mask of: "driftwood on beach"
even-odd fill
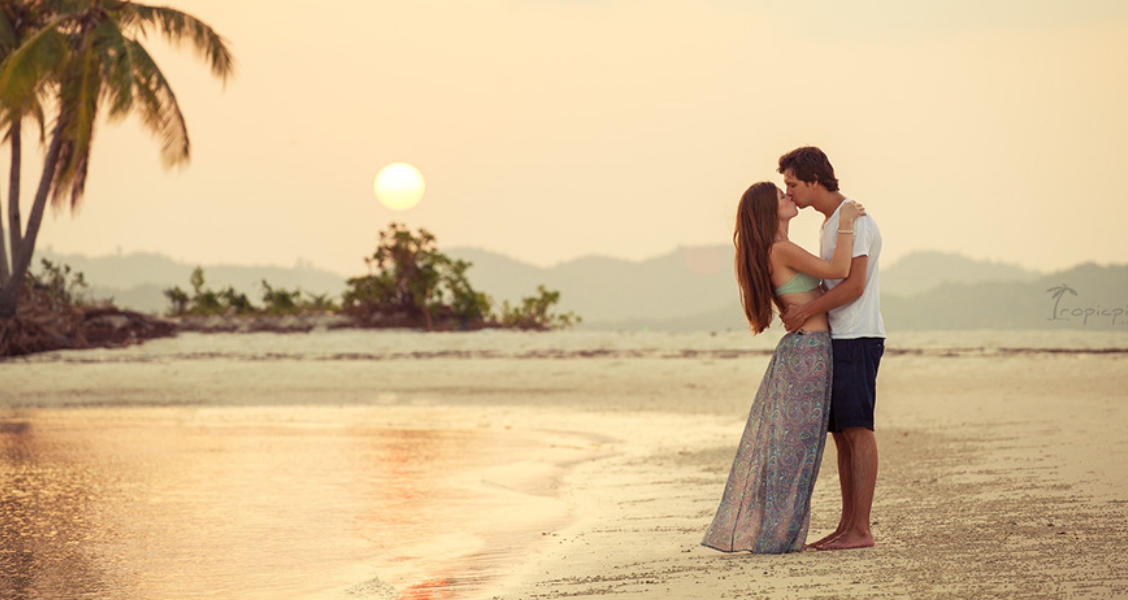
[[[99,347],[120,347],[150,339],[173,335],[177,329],[175,323],[156,317],[111,306],[77,307],[66,313],[31,311],[22,312],[14,318],[0,320],[0,358],[64,349],[77,349]]]

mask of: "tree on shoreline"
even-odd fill
[[[47,202],[75,209],[83,198],[97,119],[103,108],[111,122],[136,113],[144,126],[158,138],[166,168],[189,161],[190,147],[186,125],[170,83],[139,41],[153,30],[174,44],[189,43],[209,66],[214,76],[225,82],[233,73],[233,59],[223,38],[209,26],[192,16],[170,8],[149,6],[121,0],[23,0],[5,2],[0,13],[0,104],[0,126],[6,126],[13,157],[9,203],[10,256],[4,256],[5,267],[0,267],[0,318],[15,318]],[[43,170],[25,226],[19,215],[19,187],[20,123],[29,116],[42,120],[41,99],[57,110],[46,150]]]
[[[550,312],[560,298],[560,293],[538,286],[537,296],[523,298],[519,305],[512,306],[504,302],[500,316],[492,314],[493,301],[489,296],[473,288],[465,272],[473,265],[466,261],[452,259],[439,251],[435,237],[423,228],[413,234],[405,225],[393,222],[379,234],[379,243],[372,257],[365,259],[371,272],[365,276],[350,278],[343,299],[343,311],[373,326],[398,326],[421,327],[428,330],[443,329],[476,329],[495,327],[540,330],[566,328],[583,320],[571,312],[561,315]]]
[[[379,234],[379,243],[373,255],[365,259],[370,271],[368,275],[347,279],[348,288],[343,297],[343,309],[350,315],[370,321],[380,320],[397,324],[419,323],[429,331],[441,323],[456,322],[462,328],[477,328],[483,326],[491,308],[488,296],[473,289],[465,274],[471,263],[453,259],[438,251],[435,236],[422,228],[414,235],[403,224],[393,223]]]

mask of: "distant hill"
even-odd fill
[[[730,245],[683,247],[653,259],[637,261],[591,256],[544,269],[486,250],[461,247],[444,250],[450,255],[473,263],[467,274],[475,287],[493,296],[497,304],[534,294],[537,284],[562,292],[560,309],[573,311],[585,318],[582,329],[737,330],[747,329],[732,271],[733,252]],[[1044,276],[1016,266],[970,259],[956,254],[921,251],[881,269],[883,313],[888,329],[1067,328],[1128,328],[1128,265],[1102,266],[1087,264]],[[49,248],[40,254],[84,273],[96,297],[114,297],[119,306],[158,313],[168,308],[162,290],[175,285],[186,289],[194,265],[153,254],[133,254],[93,258],[53,253]],[[303,264],[291,268],[203,265],[209,287],[218,288],[230,285],[256,299],[261,295],[260,282],[264,278],[274,286],[339,297],[345,288],[345,276]],[[1055,300],[1059,307],[1058,319],[1052,319]],[[1051,289],[1069,286],[1056,297]]]
[[[468,274],[475,285],[501,301],[527,295],[539,284],[562,291],[562,307],[584,316],[584,329],[730,330],[747,328],[732,270],[733,249],[728,245],[677,248],[673,253],[640,262],[590,256],[544,270],[488,251],[466,248],[452,248],[448,253],[474,263]],[[1062,323],[1033,323],[1021,312],[1013,311],[1003,320],[982,308],[990,304],[990,299],[965,300],[969,286],[978,294],[999,294],[1013,283],[1013,303],[1028,302],[1036,306],[1041,300],[1040,292],[1031,292],[1041,285],[1043,275],[1014,265],[972,259],[956,254],[936,252],[915,252],[881,270],[884,315],[891,328],[942,329],[965,327],[988,327],[1015,320],[1017,327],[1058,326]]]
[[[1035,329],[1119,330],[1128,333],[1128,265],[1101,266],[1086,264],[1025,282],[1005,281],[983,281],[972,283],[944,283],[927,291],[910,296],[882,293],[882,312],[888,334],[900,330]],[[735,302],[722,308],[692,316],[672,319],[638,319],[589,324],[593,329],[654,330],[741,330],[747,328],[739,303]],[[772,327],[781,326],[777,319]]]
[[[113,298],[117,306],[150,313],[164,312],[169,306],[162,290],[175,286],[188,290],[191,272],[198,265],[174,260],[166,256],[152,253],[135,253],[95,257],[57,253],[48,247],[37,252],[32,265],[32,271],[38,271],[41,258],[68,265],[74,270],[83,273],[94,298]],[[317,294],[328,293],[338,297],[345,289],[345,278],[338,274],[304,264],[299,264],[291,268],[268,266],[203,265],[206,285],[214,289],[230,286],[254,299],[261,298],[261,280],[266,279],[274,288],[299,289]]]
[[[1043,275],[1017,266],[994,262],[975,260],[957,254],[932,251],[924,251],[910,254],[893,264],[883,267],[881,273],[881,288],[883,293],[901,296],[907,296],[929,291],[946,284],[971,284],[981,282],[1031,282]]]
[[[561,291],[560,309],[574,311],[590,324],[631,319],[659,320],[692,316],[721,308],[738,298],[738,292],[732,273],[732,252],[729,247],[681,247],[669,254],[642,261],[631,261],[597,256],[581,258],[548,268],[539,268],[487,251],[469,248],[453,248],[446,251],[450,255],[473,263],[467,274],[474,286],[493,296],[498,303],[504,300],[515,301],[534,292],[538,284]]]
[[[927,292],[908,297],[883,294],[882,307],[887,329],[937,329],[1110,329],[1128,331],[1128,264],[1107,266],[1085,264],[1041,277],[1029,282],[990,281],[946,284]]]
[[[681,247],[671,253],[643,261],[630,261],[601,257],[585,257],[544,270],[492,252],[469,248],[452,248],[448,253],[474,263],[469,273],[474,284],[499,299],[514,300],[529,293],[539,282],[562,291],[563,301],[576,304],[569,309],[581,311],[586,320],[600,321],[630,319],[679,318],[714,310],[737,302],[738,294],[732,268],[733,248],[727,245]],[[947,284],[971,284],[979,282],[1033,282],[1043,274],[1007,264],[968,258],[957,254],[925,251],[911,254],[892,264],[882,265],[881,282],[883,294],[906,296],[926,292]]]

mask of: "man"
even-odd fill
[[[883,354],[885,333],[879,305],[878,263],[881,248],[881,236],[872,216],[867,214],[854,222],[851,270],[846,279],[824,280],[825,294],[807,304],[788,306],[782,317],[786,329],[793,332],[812,315],[827,311],[831,329],[833,356],[832,400],[828,427],[836,445],[842,501],[842,512],[839,524],[833,533],[807,546],[818,550],[836,550],[874,546],[875,541],[870,528],[870,515],[877,475],[878,455],[874,429],[875,386],[878,367]],[[838,236],[838,208],[848,199],[839,190],[832,166],[824,153],[816,147],[802,147],[785,154],[779,161],[779,172],[783,174],[787,192],[799,208],[813,207],[825,216],[820,242],[820,255],[827,260],[832,258]]]

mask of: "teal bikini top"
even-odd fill
[[[775,289],[775,294],[780,295],[789,293],[808,292],[817,288],[821,283],[821,279],[798,271],[796,275],[787,282]]]

